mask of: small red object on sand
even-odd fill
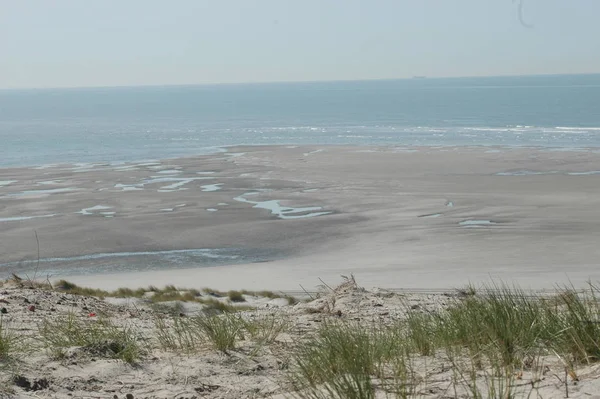
[[[35,311],[35,307],[34,305],[30,305],[28,308],[29,311],[33,312]]]
[[[96,315],[96,313],[92,313],[94,312],[90,313],[89,312],[89,317],[95,317]]]

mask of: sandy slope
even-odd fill
[[[90,352],[84,348],[71,348],[63,359],[53,359],[47,351],[39,349],[20,357],[16,365],[0,372],[0,377],[6,397],[39,398],[93,397],[102,398],[123,397],[130,393],[136,398],[289,398],[290,386],[285,376],[290,365],[290,354],[295,344],[327,320],[342,320],[365,323],[390,324],[406,315],[407,309],[430,312],[448,305],[456,294],[397,294],[382,290],[367,291],[351,286],[338,288],[319,299],[289,307],[282,301],[247,297],[249,303],[258,306],[257,310],[244,312],[243,317],[250,319],[267,315],[290,321],[290,329],[281,334],[271,345],[260,345],[248,338],[239,342],[236,349],[225,355],[207,346],[189,355],[179,354],[158,349],[154,321],[156,317],[167,319],[171,317],[151,309],[142,301],[114,300],[102,300],[34,289],[25,289],[5,284],[0,293],[0,299],[7,312],[3,317],[4,327],[23,335],[35,337],[42,319],[54,320],[70,312],[88,323],[97,323],[98,316],[89,317],[91,312],[108,318],[118,325],[133,327],[149,350],[139,363],[131,365]],[[419,397],[428,398],[470,397],[460,385],[455,393],[452,382],[453,373],[443,354],[432,357],[416,357],[413,362]],[[563,365],[555,358],[547,357],[539,370],[524,369],[521,377],[514,380],[518,397],[556,399],[564,397],[565,390]],[[600,391],[600,370],[597,365],[578,367],[579,382],[568,381],[569,398],[597,398]],[[35,388],[28,390],[18,387],[13,381],[15,374]],[[188,315],[195,313],[199,309],[189,308]],[[535,379],[535,390],[531,388],[530,379]],[[27,310],[30,305],[35,305],[35,311]]]

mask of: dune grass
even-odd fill
[[[39,327],[39,332],[43,346],[51,353],[53,357],[60,358],[64,357],[65,351],[70,348],[81,347],[92,354],[121,360],[130,364],[135,363],[142,357],[145,352],[139,336],[132,328],[116,326],[108,320],[103,319],[86,322],[78,318],[73,313],[51,320],[45,318]]]
[[[465,395],[476,398],[511,398],[518,394],[526,395],[535,389],[535,383],[527,386],[517,384],[516,375],[525,370],[540,374],[543,356],[558,356],[571,379],[577,379],[576,366],[600,361],[600,304],[597,299],[598,287],[592,285],[583,293],[568,287],[557,289],[557,294],[551,297],[532,294],[507,285],[493,285],[458,297],[446,308],[431,313],[408,309],[406,318],[386,327],[373,323],[357,323],[345,321],[327,321],[313,334],[294,347],[291,366],[288,378],[295,389],[295,396],[303,399],[338,398],[373,398],[377,392],[385,391],[388,397],[406,398],[414,395],[421,380],[414,375],[411,365],[416,357],[444,359],[452,366],[454,376],[452,380],[454,396]]]
[[[291,327],[291,322],[288,318],[272,315],[265,315],[250,319],[242,319],[244,328],[248,333],[251,338],[262,344],[270,344],[274,342],[280,334],[288,331]]]
[[[209,347],[225,353],[235,349],[238,341],[242,339],[248,338],[257,346],[257,350],[274,342],[280,334],[290,329],[291,325],[289,320],[278,317],[274,315],[257,317],[252,319],[246,319],[239,315],[231,313],[225,313],[218,315],[206,315],[190,317],[175,317],[168,319],[157,317],[154,322],[158,346],[164,350],[184,353],[188,354],[196,352],[204,348]]]
[[[156,336],[160,347],[164,350],[188,353],[192,353],[207,346],[227,354],[230,350],[234,350],[239,339],[244,337],[244,329],[245,325],[241,317],[237,315],[227,313],[220,315],[213,315],[189,317],[175,317],[171,320],[165,320],[161,318],[155,318],[155,324]]]
[[[503,286],[495,286],[479,295],[469,297],[436,314],[420,316],[420,322],[411,328],[416,334],[419,329],[429,329],[432,344],[442,348],[453,347],[463,347],[473,352],[492,351],[505,366],[519,365],[527,358],[542,353],[557,353],[575,363],[588,363],[600,360],[600,305],[596,297],[598,290],[594,285],[584,292],[577,292],[570,288],[561,288],[551,302],[547,298],[526,293],[518,288]]]
[[[143,298],[153,305],[155,309],[165,313],[177,315],[184,312],[181,302],[190,302],[199,303],[205,305],[205,312],[210,314],[227,313],[253,309],[249,306],[237,305],[234,306],[218,299],[221,296],[211,297],[202,296],[200,290],[192,289],[178,288],[172,285],[167,285],[162,289],[152,286],[145,289],[141,288],[134,290],[126,288],[120,288],[114,291],[110,291],[81,287],[73,283],[63,280],[61,280],[55,284],[54,289],[63,292],[75,295],[90,296],[102,298],[112,297],[123,298]],[[237,292],[231,291],[234,299],[230,296],[229,298],[231,302],[242,302],[236,297]],[[156,306],[165,302],[174,302],[172,306]],[[227,293],[223,294],[226,298]]]
[[[13,273],[11,277],[5,281],[10,281],[20,287],[26,286],[30,287],[44,289],[49,289],[75,295],[99,297],[100,298],[112,297],[123,298],[141,298],[147,296],[148,292],[154,294],[149,296],[155,302],[159,302],[175,300],[186,301],[192,301],[202,296],[202,294],[216,298],[228,298],[232,302],[246,302],[244,295],[270,299],[285,298],[291,306],[299,301],[295,298],[286,294],[265,290],[260,291],[240,290],[231,290],[226,292],[207,288],[201,290],[176,287],[173,285],[168,285],[161,289],[155,286],[151,285],[146,288],[140,288],[134,289],[122,287],[112,291],[86,287],[82,287],[76,284],[63,279],[52,284],[48,281],[41,282],[36,280],[25,279]]]
[[[277,299],[282,298],[287,300],[288,305],[293,305],[299,302],[297,298],[293,297],[293,296],[282,293],[278,293],[271,291],[265,290],[259,291],[255,291],[241,290],[240,292],[244,295],[246,295],[263,298],[273,299]]]
[[[185,313],[185,307],[183,302],[176,301],[174,302],[165,303],[159,302],[151,302],[149,305],[152,310],[157,313],[163,315],[165,314],[173,317],[177,317]]]
[[[153,293],[153,295],[149,297],[149,300],[154,303],[175,301],[188,302],[193,302],[198,298],[195,292],[174,290],[161,290]]]
[[[600,307],[597,296],[600,290],[597,286],[590,284],[589,290],[583,294],[578,294],[569,289],[564,289],[559,295],[559,305],[547,309],[547,318],[557,326],[558,330],[551,338],[555,340],[554,347],[557,352],[571,358],[570,360],[576,363],[588,363],[600,361]]]
[[[239,338],[243,338],[243,331],[244,325],[241,317],[233,314],[225,314],[221,316],[197,317],[193,320],[195,325],[207,339],[210,344],[216,349],[224,353],[234,349]]]
[[[371,328],[352,322],[328,322],[323,323],[315,335],[299,344],[295,350],[290,376],[290,380],[299,397],[308,399],[333,398],[374,398],[376,391],[372,379],[381,375],[383,366],[387,360],[391,360],[394,355],[390,350],[388,332],[377,328]]]
[[[231,302],[246,302],[246,300],[241,292],[233,290],[231,292],[230,290],[227,294],[228,297]]]
[[[108,297],[125,298],[142,298],[154,304],[165,302],[191,302],[200,303],[206,305],[205,312],[212,313],[226,313],[252,309],[252,307],[238,304],[246,302],[245,295],[272,299],[279,298],[285,298],[290,306],[298,302],[296,298],[286,295],[277,294],[271,291],[250,291],[246,290],[238,291],[233,290],[226,292],[206,288],[201,291],[195,289],[179,288],[172,285],[168,285],[161,289],[154,286],[136,289],[122,288],[112,291],[82,287],[65,280],[61,280],[54,284],[53,289],[62,292],[75,295],[92,296],[103,299]],[[236,305],[227,304],[223,299],[227,299],[231,303]]]
[[[26,337],[12,329],[8,325],[2,314],[0,314],[0,369],[12,365],[19,360],[21,356],[29,352],[32,348],[31,344],[28,342]]]
[[[64,292],[69,294],[85,296],[93,296],[103,298],[111,295],[109,292],[104,290],[96,289],[85,287],[81,287],[75,284],[65,280],[60,280],[54,284],[54,289],[58,291]]]
[[[418,309],[407,309],[405,318],[384,325],[376,319],[349,320],[324,313],[317,328],[285,348],[290,360],[286,375],[296,397],[304,399],[345,398],[368,399],[377,397],[406,398],[416,397],[428,387],[422,368],[423,362],[444,361],[452,375],[447,395],[451,397],[494,398],[508,399],[521,395],[526,396],[536,389],[534,381],[528,385],[517,380],[521,372],[540,373],[546,357],[559,359],[571,380],[577,380],[577,367],[600,362],[600,288],[592,284],[583,292],[570,287],[559,287],[553,295],[535,294],[509,285],[497,284],[476,289],[459,290],[447,306],[430,312]],[[228,355],[240,347],[240,340],[259,346],[270,345],[283,333],[291,329],[292,320],[273,315],[239,314],[235,312],[249,307],[242,304],[248,297],[286,298],[273,292],[187,290],[171,286],[133,290],[122,289],[111,292],[80,287],[62,280],[54,288],[60,291],[83,295],[127,297],[143,297],[155,306],[191,302],[204,304],[204,314],[192,317],[179,317],[183,311],[170,313],[173,317],[155,317],[155,335],[160,349],[190,354],[208,347]],[[73,315],[43,321],[39,329],[42,345],[58,358],[70,348],[81,347],[93,354],[135,363],[142,358],[148,345],[130,328],[118,327],[104,319],[96,321],[79,319]],[[25,347],[21,337],[5,327],[0,318],[0,363],[18,357]],[[329,294],[335,298],[336,290]]]
[[[536,353],[545,343],[559,331],[546,317],[547,312],[539,298],[529,296],[517,288],[509,287],[494,287],[493,291],[488,289],[482,296],[470,296],[427,320],[422,320],[432,328],[431,335],[435,345],[443,348],[454,347],[463,347],[473,352],[490,351],[498,355],[504,365],[515,365],[522,361],[525,356]]]
[[[154,321],[157,341],[160,348],[166,351],[171,351],[180,352],[188,354],[195,352],[203,346],[204,342],[204,338],[196,327],[193,318],[179,317],[173,317],[170,321],[160,317],[156,317]]]

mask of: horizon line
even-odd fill
[[[103,89],[153,88],[182,87],[196,87],[248,85],[304,84],[317,83],[339,83],[362,82],[394,81],[407,80],[428,80],[451,79],[488,78],[530,77],[576,76],[587,76],[600,75],[600,72],[589,72],[587,73],[550,73],[528,74],[477,75],[453,76],[437,76],[415,75],[411,77],[393,78],[338,79],[330,80],[293,80],[242,82],[185,83],[167,83],[127,85],[69,86],[31,87],[8,87],[4,88],[0,87],[0,92],[5,91],[68,90]]]

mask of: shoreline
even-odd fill
[[[229,149],[244,148],[268,148],[307,147],[329,147],[333,148],[337,147],[374,148],[407,148],[419,150],[447,148],[466,149],[495,149],[508,151],[513,150],[528,150],[553,151],[557,152],[568,151],[595,152],[600,150],[600,146],[531,145],[474,144],[470,145],[442,144],[404,144],[400,143],[390,144],[311,144],[292,142],[288,143],[266,144],[233,144],[205,148],[214,150],[205,153],[201,152],[190,154],[183,154],[179,156],[172,156],[153,158],[129,159],[111,161],[101,160],[93,162],[86,162],[79,160],[68,162],[37,163],[31,164],[6,165],[0,164],[0,170],[21,169],[25,169],[29,168],[41,170],[53,167],[65,167],[78,165],[82,165],[121,166],[129,164],[136,164],[154,162],[175,162],[179,160],[194,159],[201,157],[229,153]]]
[[[312,288],[320,278],[332,282],[352,272],[366,287],[447,289],[457,283],[499,280],[540,288],[562,281],[577,284],[600,277],[595,267],[599,252],[592,238],[600,232],[592,220],[600,204],[600,154],[593,149],[552,151],[545,148],[361,146],[272,146],[228,147],[228,152],[159,161],[113,165],[67,165],[43,169],[21,168],[0,169],[0,243],[1,263],[36,262],[35,231],[39,235],[41,258],[65,258],[98,254],[172,252],[159,259],[124,257],[110,267],[127,267],[132,272],[75,276],[72,281],[100,288],[116,288],[110,281],[140,281],[140,285],[171,283],[186,286],[211,285],[217,288],[298,290],[298,283]],[[242,249],[236,265],[221,265],[188,269],[186,263],[199,261],[176,257],[195,248],[210,250]],[[100,267],[98,259],[75,259],[81,269]],[[142,271],[149,266],[168,268],[172,261],[177,270]],[[272,253],[251,262],[243,259],[253,253]],[[72,279],[68,272],[55,277]]]

